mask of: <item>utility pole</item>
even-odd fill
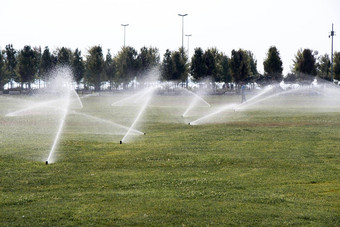
[[[129,26],[129,24],[122,24],[120,25],[124,27],[124,47],[125,49],[125,45],[126,31],[126,26]]]
[[[333,77],[334,79],[333,74],[333,38],[335,34],[334,30],[334,26],[332,23],[332,31],[330,32],[329,39],[331,36],[331,80],[333,84]]]
[[[184,17],[188,15],[189,14],[179,14],[177,15],[182,17],[182,56],[184,53],[184,48],[183,50],[184,46]]]

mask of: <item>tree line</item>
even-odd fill
[[[93,87],[95,91],[99,91],[103,82],[109,82],[111,89],[116,89],[121,86],[126,89],[131,81],[136,80],[142,83],[146,82],[147,72],[156,67],[160,69],[161,81],[172,81],[183,84],[187,83],[189,76],[195,81],[209,79],[213,82],[235,83],[235,84],[252,82],[263,83],[279,82],[283,80],[292,81],[311,81],[316,76],[331,81],[331,61],[328,54],[318,56],[317,52],[310,49],[299,49],[293,59],[292,72],[284,76],[281,57],[278,49],[274,46],[270,47],[263,62],[264,73],[260,74],[257,70],[257,61],[252,51],[240,49],[231,51],[230,57],[215,48],[204,50],[198,46],[190,60],[185,50],[181,48],[174,51],[167,49],[161,60],[158,48],[150,47],[143,47],[138,51],[130,46],[124,47],[114,56],[107,50],[105,57],[101,46],[94,46],[90,48],[84,57],[79,49],[72,50],[66,47],[58,48],[53,52],[46,46],[43,51],[40,47],[25,46],[20,50],[14,49],[12,44],[7,44],[4,50],[0,50],[0,90],[4,90],[4,85],[14,81],[20,84],[21,89],[25,87],[31,90],[31,84],[39,80],[46,82],[51,74],[51,70],[57,66],[67,66],[71,68],[74,75],[74,79],[77,84],[83,83],[85,88]],[[340,80],[340,52],[335,52],[333,71],[334,79]],[[10,89],[14,89],[11,84]]]

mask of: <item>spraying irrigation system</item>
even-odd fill
[[[178,120],[190,126],[214,123],[216,119],[228,119],[228,116],[236,115],[241,111],[246,111],[253,108],[260,108],[267,103],[267,110],[273,108],[273,106],[285,108],[285,101],[297,99],[304,104],[302,108],[308,108],[319,109],[327,107],[339,112],[340,88],[332,83],[325,81],[314,80],[311,84],[305,85],[296,84],[292,85],[283,82],[247,90],[247,102],[241,102],[240,94],[233,94],[236,101],[228,102],[221,101],[217,104],[210,104],[204,97],[208,97],[207,92],[189,90],[184,88],[174,87],[170,89],[176,91],[172,98],[175,102],[168,104],[168,95],[159,95],[160,91],[170,90],[168,86],[165,90],[163,83],[155,82],[142,89],[122,95],[118,98],[112,93],[112,97],[116,99],[110,104],[97,108],[110,108],[120,115],[108,118],[97,116],[90,112],[86,112],[82,99],[92,96],[84,96],[80,98],[72,86],[72,72],[68,69],[62,68],[55,71],[55,74],[49,82],[45,92],[35,94],[33,98],[20,100],[27,103],[16,110],[9,111],[5,114],[5,118],[14,119],[15,117],[28,118],[25,120],[29,122],[30,116],[39,115],[51,115],[55,116],[57,122],[54,133],[54,138],[47,156],[45,159],[45,164],[50,164],[56,162],[55,154],[69,116],[73,116],[75,119],[82,118],[87,119],[87,123],[93,122],[97,125],[102,125],[106,127],[107,131],[99,130],[101,134],[114,135],[123,135],[119,141],[120,144],[131,142],[135,136],[146,135],[146,132],[139,131],[141,120],[147,111],[152,111],[151,102],[156,95],[160,102],[158,109],[162,108],[170,113],[172,108],[182,109],[182,113],[177,112],[172,114],[179,116]],[[128,118],[126,122],[117,122],[113,119],[119,119],[121,118]],[[89,134],[93,133],[90,126],[88,128]],[[16,100],[16,98],[11,98],[10,101]],[[124,110],[124,108],[129,108],[132,110]],[[96,98],[100,99],[100,95]],[[309,102],[312,98],[313,102]]]

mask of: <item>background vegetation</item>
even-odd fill
[[[250,82],[267,83],[284,79],[288,81],[311,81],[316,75],[327,80],[340,79],[340,52],[334,52],[334,75],[331,79],[331,60],[327,54],[319,56],[317,52],[310,49],[299,50],[293,60],[292,72],[286,76],[282,75],[282,61],[278,49],[274,46],[269,48],[266,58],[263,62],[264,68],[264,75],[259,74],[257,70],[257,61],[251,51],[241,49],[232,51],[230,57],[215,48],[210,48],[205,51],[198,47],[190,59],[185,50],[181,49],[173,51],[167,50],[161,59],[158,49],[153,47],[143,47],[138,51],[131,46],[124,47],[113,56],[109,50],[104,54],[101,46],[92,46],[83,57],[79,49],[72,50],[65,47],[58,48],[51,52],[48,47],[43,48],[27,46],[20,50],[16,50],[10,43],[0,53],[0,90],[4,89],[5,84],[10,83],[10,89],[14,89],[13,82],[21,83],[21,89],[26,88],[30,89],[32,83],[38,80],[46,83],[50,71],[55,65],[71,66],[75,76],[75,80],[78,84],[82,83],[86,89],[100,90],[102,84],[107,81],[110,85],[108,89],[117,89],[121,86],[127,90],[131,81],[144,82],[146,72],[156,67],[160,68],[162,80],[179,82],[186,85],[190,74],[195,81],[209,79],[213,82],[232,83]]]

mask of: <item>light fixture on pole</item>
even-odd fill
[[[122,24],[120,25],[124,27],[124,48],[125,46],[126,32],[126,26],[129,26],[129,24]]]
[[[331,80],[333,84],[333,38],[335,34],[334,30],[334,26],[332,23],[332,31],[330,32],[329,39],[331,36]]]
[[[182,50],[184,53],[184,48],[183,50],[184,46],[183,48],[184,44],[184,17],[188,15],[189,14],[179,14],[177,15],[182,17]]]

